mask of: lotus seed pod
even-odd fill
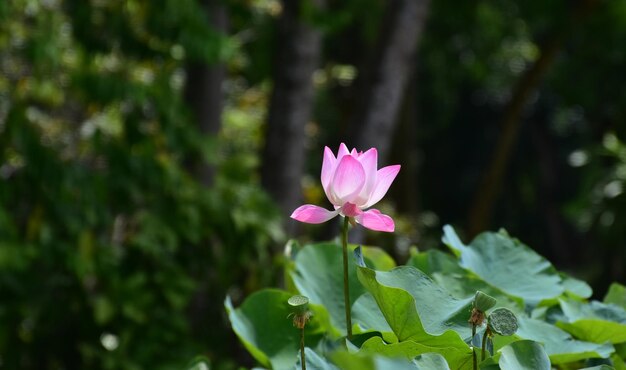
[[[497,301],[495,298],[488,295],[480,291],[477,291],[475,295],[474,302],[474,306],[479,310],[483,312],[485,312],[495,306],[495,305]]]
[[[288,303],[293,309],[293,313],[296,315],[301,315],[305,314],[308,310],[308,307],[309,301],[308,297],[300,295],[294,295],[288,299]]]
[[[512,335],[517,331],[518,327],[518,322],[516,317],[514,313],[508,309],[504,308],[497,308],[489,314],[488,319],[488,324],[490,329],[494,332],[500,335],[504,336],[508,336]]]
[[[296,295],[288,298],[288,303],[292,308],[293,312],[288,316],[293,316],[293,324],[298,328],[303,329],[311,317],[312,315],[308,308],[309,299],[305,296],[300,295]]]

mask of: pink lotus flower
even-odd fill
[[[330,148],[325,147],[321,175],[321,180],[326,196],[334,206],[335,210],[331,211],[321,207],[309,204],[301,206],[292,213],[291,217],[304,223],[318,224],[329,220],[338,215],[354,218],[356,222],[371,230],[393,232],[395,227],[393,219],[375,209],[365,210],[378,202],[385,195],[400,169],[401,165],[393,165],[377,170],[377,150],[372,148],[365,152],[357,152],[355,148],[350,152],[344,143],[341,143],[336,159]]]

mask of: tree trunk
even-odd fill
[[[372,60],[361,80],[363,94],[359,97],[357,113],[350,129],[353,140],[349,145],[364,151],[373,147],[377,148],[379,155],[379,163],[383,163],[388,159],[400,108],[402,104],[407,86],[413,74],[417,47],[426,21],[430,0],[389,0]],[[356,243],[362,243],[365,235],[363,228],[356,228],[351,235],[351,242]]]
[[[530,123],[531,138],[535,148],[539,173],[537,192],[538,201],[536,207],[540,209],[540,214],[545,218],[543,222],[548,239],[546,249],[542,254],[561,268],[574,266],[575,260],[581,253],[580,239],[571,226],[567,222],[560,211],[561,206],[559,198],[562,187],[561,181],[564,177],[560,173],[558,154],[555,150],[557,146],[547,127],[547,114],[543,114],[541,118]]]
[[[401,105],[406,87],[414,69],[414,62],[418,43],[426,21],[429,4],[429,0],[390,0],[387,9],[372,63],[364,79],[365,86],[352,127],[354,145],[361,150],[366,150],[375,146],[379,152],[379,158],[384,161],[389,154],[392,139],[399,109]]]
[[[282,13],[279,21],[276,39],[279,43],[277,47],[274,74],[274,86],[269,109],[265,145],[262,155],[262,163],[261,174],[262,184],[278,204],[283,214],[287,217],[301,202],[301,188],[300,183],[304,168],[306,143],[305,126],[310,119],[314,98],[312,75],[318,65],[321,42],[321,33],[303,19],[301,15],[305,0],[284,0]],[[288,233],[294,232],[294,223],[287,219],[286,228]],[[323,7],[323,0],[314,0],[314,6]]]
[[[192,62],[187,65],[187,83],[185,87],[185,98],[197,123],[197,127],[201,134],[208,136],[216,136],[221,128],[221,119],[223,107],[223,84],[226,77],[226,69],[224,63],[208,64],[204,62]],[[188,315],[193,333],[199,337],[208,330],[218,327],[222,330],[227,327],[222,320],[209,319],[219,317],[220,313],[214,302],[226,293],[220,289],[211,288],[211,282],[217,281],[211,274],[215,272],[210,269],[204,275],[200,273],[200,283],[188,307]],[[229,23],[228,13],[220,0],[201,0],[201,4],[205,11],[211,27],[216,31],[224,34],[228,33]],[[216,170],[213,165],[197,158],[193,158],[188,160],[187,167],[199,182],[206,186],[212,186]],[[215,248],[220,248],[218,243],[208,243]]]
[[[491,218],[494,204],[499,194],[506,168],[512,151],[516,143],[520,125],[522,110],[556,56],[561,44],[560,40],[554,39],[546,47],[542,48],[541,55],[534,65],[523,75],[513,92],[512,97],[505,110],[500,125],[502,131],[496,145],[489,168],[485,173],[475,198],[468,218],[469,232],[471,239],[486,228]]]
[[[393,145],[390,151],[390,163],[402,163],[402,175],[391,189],[394,198],[404,200],[396,206],[399,213],[413,216],[417,216],[420,211],[420,198],[415,194],[419,194],[419,184],[418,180],[422,154],[418,144],[418,128],[420,116],[419,106],[415,103],[418,99],[419,82],[415,74],[409,81],[403,101],[402,105],[402,109],[398,118],[398,126],[393,141]]]
[[[224,63],[219,63],[211,65],[201,62],[191,62],[187,67],[187,83],[185,89],[185,98],[189,105],[196,120],[201,133],[208,136],[215,136],[219,133],[221,126],[221,118],[223,107],[223,85],[226,75],[226,69]],[[228,15],[226,9],[219,0],[202,0],[202,5],[206,12],[212,27],[217,31],[224,34],[228,33]],[[207,186],[212,185],[215,172],[214,166],[197,160],[192,166],[192,171],[201,183]]]
[[[499,125],[503,130],[496,144],[489,168],[485,172],[480,186],[479,186],[468,216],[468,234],[472,238],[487,227],[491,219],[494,204],[499,195],[503,179],[512,151],[516,144],[521,122],[521,114],[527,102],[537,88],[544,75],[552,64],[569,32],[576,26],[580,26],[580,22],[597,4],[599,0],[581,0],[550,39],[541,49],[540,56],[533,66],[524,73],[512,91],[511,98],[504,111],[502,119]]]

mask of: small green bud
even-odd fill
[[[488,295],[480,291],[477,291],[475,295],[474,302],[474,307],[483,312],[485,312],[494,307],[497,301],[494,297]]]

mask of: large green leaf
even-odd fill
[[[381,356],[360,356],[344,352],[340,352],[333,355],[333,361],[343,370],[382,370],[386,369],[409,370],[416,370],[417,368],[413,362],[404,359],[394,358],[388,358]]]
[[[394,260],[387,252],[382,249],[378,247],[370,246],[361,246],[353,244],[349,244],[349,250],[353,252],[358,246],[367,260],[376,270],[387,271],[392,269],[397,266]]]
[[[541,343],[545,346],[545,350],[553,364],[559,364],[572,362],[590,358],[607,358],[614,350],[613,346],[609,344],[599,344],[575,340],[571,335],[555,326],[540,320],[530,318],[523,316],[519,316],[519,328],[515,336],[522,338],[536,341]]]
[[[244,345],[256,360],[264,366],[276,369],[284,369],[293,368],[296,363],[299,352],[300,332],[293,325],[292,320],[288,317],[291,311],[286,301],[291,297],[291,293],[273,289],[266,289],[254,293],[247,298],[240,307],[234,309],[228,297],[225,302],[225,306],[234,331]],[[313,318],[306,327],[305,336],[307,345],[311,346],[316,344],[321,336],[324,308],[312,306],[314,313]]]
[[[336,366],[331,363],[325,358],[319,355],[314,351],[306,346],[305,351],[305,360],[307,369],[322,370],[340,370]],[[301,359],[299,356],[295,369],[301,369]]]
[[[626,370],[626,361],[625,356],[620,356],[616,353],[612,355],[611,354],[611,359],[616,370]]]
[[[468,321],[473,296],[462,300],[455,298],[434,282],[425,274],[415,268],[408,266],[400,266],[388,272],[375,271],[366,267],[359,267],[358,271],[359,279],[375,298],[392,329],[395,329],[387,314],[381,306],[380,298],[371,288],[398,288],[409,293],[425,331],[432,335],[440,335],[449,330],[455,330],[463,339],[471,336]],[[409,338],[398,336],[401,340]],[[386,289],[385,291],[393,292],[393,290]]]
[[[523,312],[523,301],[519,298],[513,297],[486,282],[470,271],[460,266],[458,259],[451,255],[437,250],[428,250],[428,251],[415,254],[409,260],[406,264],[415,267],[429,275],[436,283],[442,287],[454,297],[461,299],[474,295],[477,291],[481,291],[497,299],[497,305],[501,307],[506,307],[517,313]]]
[[[450,370],[448,364],[443,356],[437,353],[425,353],[418,356],[413,360],[419,370]]]
[[[498,365],[497,361],[501,355],[498,353],[493,356],[494,357],[489,357],[485,360],[479,363],[479,369],[482,370],[501,370],[500,366]]]
[[[614,304],[626,309],[626,286],[622,285],[618,283],[613,283],[609,288],[608,292],[604,298],[603,302],[609,304]]]
[[[421,354],[427,356],[422,360],[424,364],[435,359],[427,360],[431,354],[438,354],[446,357],[441,359],[447,368],[448,363],[455,369],[471,368],[471,351],[469,357],[466,350],[461,350],[451,347],[432,347],[419,343],[410,340],[392,344],[387,344],[379,337],[373,337],[364,342],[361,348],[361,352],[376,354],[381,354],[388,357],[403,357],[407,359],[414,359]]]
[[[591,297],[593,293],[592,288],[585,282],[579,279],[573,277],[565,273],[560,272],[560,277],[561,275],[563,285],[565,290],[568,295],[583,299]]]
[[[493,233],[486,232],[479,235],[467,246],[462,243],[452,227],[447,224],[444,228],[444,236],[443,240],[459,257],[461,266],[473,272],[486,282],[511,295],[522,298],[529,303],[537,303],[542,300],[558,297],[564,292],[561,278],[551,263],[528,247],[517,240],[510,237],[504,232]]]
[[[504,347],[500,351],[499,365],[502,370],[551,370],[551,365],[550,360],[543,347],[537,342],[529,340],[523,340],[514,342]]]
[[[571,300],[560,300],[561,309],[567,321],[561,321],[556,324],[578,338],[595,343],[606,343],[604,342],[619,343],[626,342],[626,310],[619,306],[612,304],[606,304],[595,301],[588,303]]]
[[[459,264],[457,258],[451,254],[434,249],[431,249],[426,251],[413,254],[407,262],[406,264],[417,268],[428,275],[438,272],[447,272],[453,275],[459,275],[463,276],[467,274],[467,270],[463,269]]]
[[[471,352],[461,336],[467,337],[471,334],[467,323],[472,297],[462,300],[452,297],[423,273],[413,267],[405,266],[386,272],[376,271],[360,265],[358,271],[359,280],[373,296],[389,326],[401,342],[409,340],[434,348],[454,348],[465,354],[467,358],[471,359]],[[447,361],[451,359],[446,355]]]
[[[353,325],[357,324],[354,333],[361,333],[373,331],[377,331],[381,333],[384,340],[390,343],[397,342],[398,340],[386,320],[384,316],[380,310],[376,301],[370,293],[365,293],[359,297],[352,307],[352,315]]]
[[[325,306],[330,315],[334,335],[346,335],[344,294],[343,289],[343,260],[341,246],[333,243],[319,243],[305,246],[296,256],[294,269],[291,274],[294,283],[298,291],[309,298],[310,302]],[[350,251],[349,255],[349,271],[348,275],[350,291],[350,301],[352,305],[356,302],[357,298],[366,291],[358,281],[356,273],[354,255]],[[387,267],[392,263],[388,255],[378,248],[365,248],[364,252],[368,261]]]
[[[333,361],[343,370],[387,370],[391,369],[396,370],[450,370],[445,360],[441,355],[434,353],[425,353],[412,360],[401,358],[388,357],[377,354],[363,353],[353,354],[346,352],[339,352],[332,355]]]

